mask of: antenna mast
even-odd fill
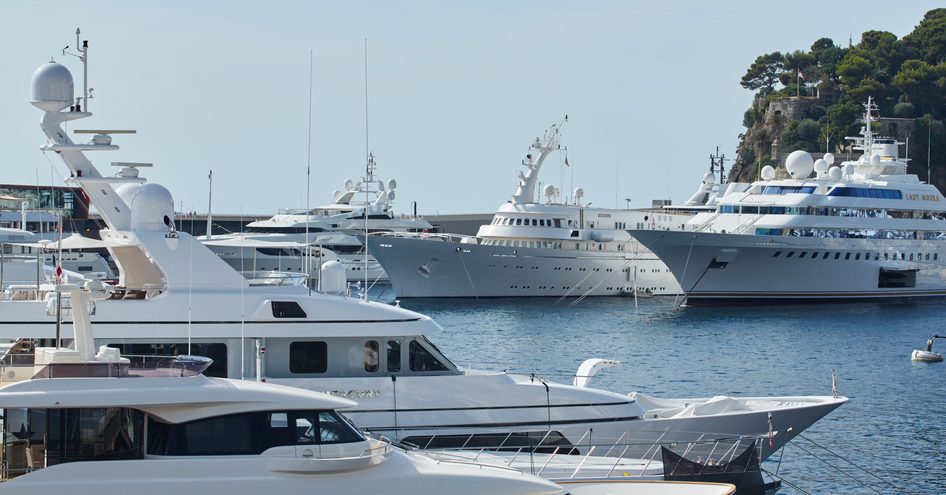
[[[208,241],[211,239],[212,231],[212,216],[211,212],[212,202],[212,170],[210,170],[208,177],[209,182],[208,197],[208,211],[207,215],[206,238]]]
[[[309,99],[307,143],[306,181],[306,202],[305,206],[306,210],[305,239],[305,252],[307,284],[311,295],[311,267],[310,244],[309,232],[310,216],[310,187],[311,165],[311,139],[312,117],[312,99],[313,77],[313,52],[310,48]],[[321,264],[319,270],[319,283],[321,283]]]
[[[368,244],[368,211],[370,200],[370,195],[367,181],[371,180],[373,163],[373,158],[369,151],[369,129],[368,96],[368,61],[367,40],[365,37],[364,42],[364,71],[365,93],[365,141],[366,163],[366,176],[365,193],[366,197],[364,209],[364,232],[365,236],[364,243],[364,266],[365,284],[363,294],[363,298],[366,302],[368,298],[368,257],[369,253]]]
[[[76,57],[83,63],[83,96],[76,98],[76,111],[82,112],[82,106],[85,106],[85,112],[89,112],[89,105],[88,100],[92,98],[91,93],[93,89],[88,87],[88,40],[84,40],[80,42],[80,35],[81,31],[78,27],[76,30],[76,49],[79,53],[67,52],[69,46],[64,47],[62,51],[63,55],[71,55]],[[81,99],[81,105],[79,102]]]

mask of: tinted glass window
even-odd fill
[[[401,342],[394,340],[388,340],[386,346],[386,352],[387,360],[386,364],[388,372],[398,372],[401,368]]]
[[[411,371],[443,371],[447,370],[446,366],[440,362],[425,348],[416,340],[412,340],[409,345],[409,363]]]
[[[324,373],[327,369],[327,343],[318,341],[312,341],[310,342],[292,342],[290,345],[290,371],[293,373]]]
[[[164,423],[153,418],[149,419],[149,438],[148,453],[156,455],[186,456],[191,455],[257,455],[275,446],[324,444],[357,442],[365,440],[358,431],[332,411],[299,411],[277,412],[265,411],[229,415],[203,419],[179,424]]]
[[[379,367],[379,343],[376,341],[366,341],[364,347],[365,356],[364,365],[365,371],[372,372],[378,371]]]
[[[143,437],[144,415],[139,411],[126,408],[84,408],[82,409],[50,409],[46,411],[47,429],[47,446],[46,461],[48,465],[68,462],[95,459],[131,459],[143,457]]]
[[[280,318],[305,318],[307,315],[297,302],[293,301],[271,301],[273,317]]]

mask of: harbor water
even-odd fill
[[[700,397],[716,395],[831,395],[833,369],[837,372],[839,393],[852,399],[793,440],[782,453],[767,460],[764,466],[799,487],[784,486],[782,493],[885,493],[946,494],[946,443],[942,442],[946,411],[946,363],[913,363],[909,357],[914,348],[924,348],[930,335],[946,332],[946,305],[943,301],[742,307],[678,308],[674,297],[634,300],[630,298],[588,298],[578,302],[553,298],[519,299],[405,300],[400,305],[433,317],[444,329],[430,338],[461,366],[518,371],[569,382],[581,361],[593,357],[619,359],[621,365],[600,371],[591,385],[623,393],[636,391],[660,397]],[[391,302],[390,290],[372,291],[376,299]]]

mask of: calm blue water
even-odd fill
[[[803,451],[802,447],[827,460],[831,455],[798,438],[786,447],[779,473],[809,493],[946,493],[946,365],[911,363],[910,353],[935,333],[946,334],[946,302],[706,308],[675,308],[673,297],[641,300],[636,309],[632,298],[589,298],[576,305],[551,299],[407,300],[401,306],[432,316],[445,329],[431,339],[456,363],[536,372],[543,376],[569,382],[580,362],[589,357],[616,358],[623,364],[601,371],[592,385],[620,392],[639,391],[657,396],[674,397],[723,395],[831,395],[831,369],[837,369],[840,393],[852,400],[801,434],[864,467],[883,481],[833,458],[830,466]],[[946,342],[938,341],[933,350],[946,351]],[[775,470],[777,455],[765,467]],[[852,478],[870,483],[869,488],[855,483]],[[379,293],[380,300],[391,300],[387,293]],[[782,493],[804,493],[785,487]]]

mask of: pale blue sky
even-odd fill
[[[570,120],[563,133],[576,186],[583,186],[586,200],[600,206],[649,205],[650,199],[668,197],[678,204],[692,193],[716,146],[733,158],[743,114],[753,95],[739,86],[739,79],[758,54],[808,48],[818,37],[829,36],[842,46],[865,30],[882,29],[903,37],[938,1],[891,2],[519,1],[351,1],[347,2],[229,1],[16,1],[0,3],[3,76],[0,80],[0,127],[5,154],[0,183],[50,183],[50,161],[57,184],[66,171],[57,157],[44,158],[38,148],[45,140],[37,124],[42,114],[29,104],[29,80],[34,69],[53,55],[72,69],[79,89],[82,69],[76,60],[59,54],[65,44],[73,45],[76,26],[90,42],[90,84],[94,89],[93,118],[77,122],[76,128],[134,128],[139,135],[115,137],[122,150],[91,156],[101,170],[111,161],[154,161],[148,179],[166,185],[186,210],[206,211],[207,171],[214,169],[215,212],[273,213],[279,208],[304,206],[309,50],[314,50],[312,205],[325,204],[346,179],[360,176],[364,168],[364,104],[363,39],[368,38],[369,66],[370,145],[377,157],[380,175],[398,179],[397,211],[404,212],[415,199],[422,214],[491,212],[514,193],[519,163],[531,141],[567,113]],[[557,158],[544,168],[541,181],[571,189]]]

